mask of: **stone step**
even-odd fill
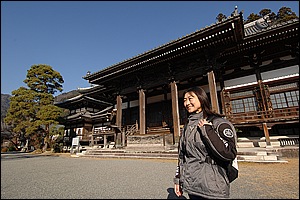
[[[81,153],[75,154],[81,157],[87,157],[110,158],[147,158],[168,159],[172,159],[177,160],[178,156],[177,150],[170,150],[154,149],[156,148],[151,149],[147,148],[147,149],[126,148],[121,150],[113,149],[91,149]],[[260,149],[258,150],[249,149],[248,151],[242,150],[238,151],[238,156],[237,154],[238,161],[251,162],[279,162],[278,153],[274,151],[269,151]]]
[[[152,154],[148,155],[130,154],[126,154],[122,155],[118,154],[106,154],[102,155],[92,154],[79,155],[77,154],[78,157],[84,157],[101,158],[131,158],[148,159],[164,159],[177,160],[177,156],[166,155],[162,155],[156,154],[158,155]]]
[[[258,155],[254,156],[248,155],[237,155],[238,162],[239,161],[253,161],[251,162],[256,161],[254,162],[263,161],[278,161],[278,157],[275,155],[270,155],[272,156],[266,155]]]
[[[110,155],[119,157],[120,156],[136,156],[153,157],[176,157],[176,159],[178,155],[177,153],[165,152],[128,152],[118,153],[100,152],[89,152],[84,154],[85,155],[93,155],[106,156]]]

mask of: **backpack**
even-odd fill
[[[235,159],[229,162],[226,168],[226,172],[230,183],[234,181],[237,177],[238,179],[238,166],[237,157],[236,155]],[[221,122],[220,120],[213,120],[218,118],[212,116],[210,118],[209,116],[208,122],[212,122],[214,130],[217,135],[219,135],[217,131],[218,130],[218,126],[222,123]],[[233,131],[235,139],[235,145],[237,145],[237,137],[235,129],[231,123],[229,123]]]

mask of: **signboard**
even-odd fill
[[[79,144],[79,139],[80,138],[76,137],[72,139],[72,146],[78,146]]]
[[[72,146],[70,151],[71,155],[73,153],[79,152],[79,144],[80,146],[79,141],[79,137],[76,137],[72,139]]]

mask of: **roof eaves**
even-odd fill
[[[139,59],[143,60],[143,58],[167,48],[172,46],[178,43],[181,43],[193,37],[206,32],[225,23],[229,23],[240,17],[241,13],[240,15],[234,16],[230,16],[225,20],[221,22],[217,22],[205,27],[195,31],[182,37],[175,40],[171,40],[171,41],[158,47],[157,47],[133,57],[117,63],[109,66],[97,72],[88,75],[84,77],[83,78],[87,80],[91,79],[94,77],[98,76],[99,74],[109,70],[110,71],[116,71],[118,67],[122,71],[128,69],[126,68],[122,68],[121,64],[125,65],[126,63],[135,62]],[[154,56],[154,58],[155,58],[160,56]],[[140,63],[142,62],[137,63],[139,64]],[[136,65],[138,65],[137,64],[133,64]]]

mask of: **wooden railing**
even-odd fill
[[[166,127],[159,126],[155,127],[148,127],[147,130],[147,134],[169,134],[170,132],[170,128]]]
[[[299,119],[299,107],[289,107],[291,108],[273,109],[275,110],[265,111],[254,111],[243,113],[234,113],[227,116],[226,116],[232,123],[237,124],[261,122],[275,122],[282,121],[295,120]]]
[[[270,137],[270,141],[271,145],[275,147],[295,146],[299,146],[299,136],[297,135],[288,135],[284,136],[272,136]],[[264,147],[266,146],[266,142],[265,137],[240,137],[239,139],[238,137],[238,142],[237,144],[239,148],[248,147]]]
[[[128,135],[133,135],[138,132],[138,125],[136,124],[132,124],[134,125],[128,125],[127,124],[125,133],[126,137]]]
[[[280,138],[278,139],[280,143],[280,146],[299,146],[299,137],[293,137],[291,138]]]

